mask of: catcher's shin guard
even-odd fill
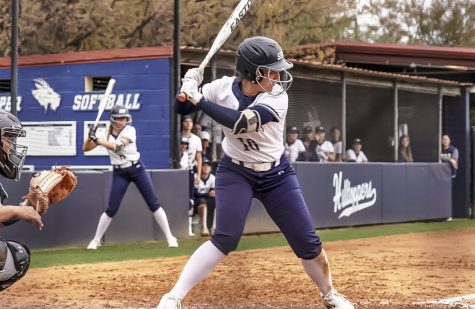
[[[25,275],[29,268],[30,264],[30,252],[28,248],[24,245],[13,241],[6,241],[0,237],[0,292],[4,290],[20,279]],[[3,272],[3,278],[1,276]]]

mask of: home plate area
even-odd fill
[[[473,243],[475,228],[386,236],[352,240],[324,242],[332,270],[335,288],[349,298],[357,308],[385,309],[442,308],[475,308],[475,247]],[[2,308],[28,309],[69,308],[156,308],[162,295],[172,289],[189,256],[115,262],[109,262],[31,269],[23,279],[2,292]],[[233,252],[201,283],[188,294],[183,303],[183,307],[189,309],[262,309],[301,309],[324,308],[314,284],[303,271],[301,263],[288,246],[282,247]]]

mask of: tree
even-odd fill
[[[119,48],[165,45],[172,43],[173,31],[173,0],[167,0],[47,0],[20,0],[19,47],[21,55]],[[277,40],[286,48],[300,44],[313,43],[345,39],[351,36],[352,11],[356,0],[257,0],[224,47],[234,49],[243,38],[254,35],[262,35],[269,36]],[[181,0],[181,44],[209,48],[217,33],[237,4],[237,0]],[[0,46],[5,56],[10,54],[10,6],[2,6],[0,10]]]
[[[475,47],[475,2],[472,0],[409,0],[405,1],[391,0],[373,0],[365,8],[366,12],[371,15],[377,17],[377,22],[368,26],[368,30],[366,34],[366,39],[377,42],[403,43],[414,44],[422,44],[452,47]]]

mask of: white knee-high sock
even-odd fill
[[[159,208],[159,209],[152,213],[157,223],[163,232],[167,240],[174,237],[171,232],[166,214],[162,207]]]
[[[332,278],[328,261],[327,256],[323,248],[320,255],[315,258],[311,260],[307,260],[301,259],[304,269],[307,274],[313,281],[319,289],[322,295],[325,295],[331,291],[333,287],[332,284]]]
[[[104,212],[101,216],[98,223],[97,229],[95,234],[94,239],[95,240],[99,242],[102,238],[104,234],[108,228],[112,220],[112,218],[110,217]]]
[[[176,284],[170,292],[173,295],[182,299],[186,296],[191,289],[207,277],[210,272],[223,260],[226,255],[221,252],[211,241],[208,241],[203,244],[195,251],[186,264]]]

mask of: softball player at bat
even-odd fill
[[[177,101],[175,107],[177,112],[184,114],[198,110],[202,110],[212,118],[224,126],[225,139],[221,142],[225,155],[220,161],[216,174],[216,230],[211,239],[199,247],[190,258],[173,288],[161,298],[158,309],[174,309],[181,308],[181,302],[191,289],[204,279],[227,254],[236,249],[244,228],[245,222],[254,197],[260,200],[273,220],[281,230],[294,252],[301,260],[304,270],[317,286],[327,308],[354,308],[350,302],[333,288],[328,259],[317,234],[294,171],[284,155],[284,127],[288,106],[288,97],[286,93],[292,82],[292,76],[288,71],[293,65],[285,59],[281,47],[274,40],[264,37],[251,37],[243,41],[238,47],[236,68],[237,77],[223,77],[203,86],[200,91],[198,87],[202,81],[202,72],[197,69],[191,69],[186,73],[181,90],[187,97],[187,101],[183,103]]]
[[[131,116],[127,108],[122,105],[116,105],[111,109],[110,116],[110,126],[107,136],[97,137],[94,130],[90,129],[89,137],[85,142],[83,146],[83,151],[89,151],[100,145],[104,146],[108,151],[113,169],[113,177],[108,206],[106,210],[100,217],[95,235],[87,247],[90,250],[95,250],[101,246],[101,239],[109,226],[113,218],[118,211],[123,198],[130,182],[134,182],[145,200],[155,219],[165,236],[169,247],[178,247],[177,239],[171,233],[167,217],[165,211],[161,207],[155,192],[149,175],[140,159],[140,154],[137,150],[136,130],[131,124]]]

